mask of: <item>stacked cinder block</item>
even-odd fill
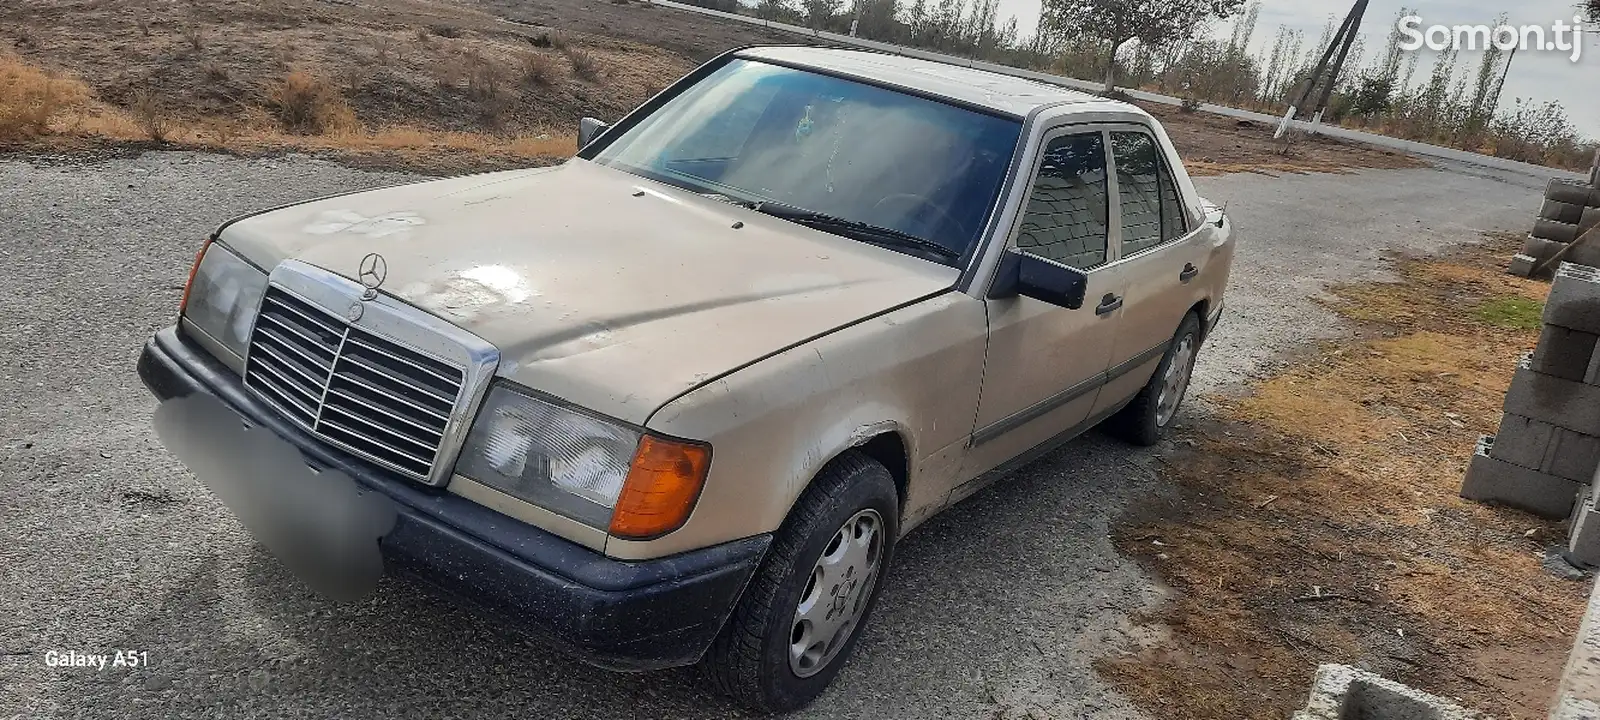
[[[1521,360],[1504,404],[1505,414],[1497,434],[1481,438],[1460,493],[1465,498],[1515,507],[1550,518],[1568,517],[1582,488],[1594,482],[1600,463],[1600,312],[1600,269],[1563,262],[1553,283],[1543,318],[1545,324],[1536,350]]]
[[[1345,665],[1325,664],[1318,667],[1306,706],[1294,714],[1290,720],[1482,720],[1485,716],[1456,704],[1448,699],[1422,692],[1366,671]]]
[[[1597,166],[1591,170],[1588,182],[1558,179],[1552,179],[1548,185],[1539,215],[1521,253],[1512,259],[1508,272],[1524,277],[1539,275],[1548,276],[1553,260],[1559,256],[1561,261],[1600,267],[1600,241],[1592,236],[1583,242],[1573,245],[1584,234],[1600,225],[1600,157],[1597,157]]]

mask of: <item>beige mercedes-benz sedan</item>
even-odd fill
[[[1000,74],[866,51],[764,46],[733,51],[709,62],[612,125],[585,119],[579,154],[563,165],[426,182],[307,201],[236,219],[215,230],[199,252],[176,325],[157,333],[138,362],[143,382],[163,401],[154,420],[161,439],[278,556],[310,584],[338,597],[368,592],[384,572],[414,575],[605,668],[641,669],[700,664],[712,686],[759,710],[786,711],[811,702],[839,672],[869,617],[898,542],[911,529],[1012,468],[1100,424],[1135,444],[1155,444],[1180,408],[1197,353],[1220,315],[1233,252],[1229,220],[1198,194],[1161,125],[1136,107]]]

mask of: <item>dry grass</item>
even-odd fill
[[[1105,663],[1101,669],[1160,716],[1197,720],[1280,719],[1303,702],[1312,671],[1323,661],[1357,664],[1434,692],[1457,696],[1497,717],[1542,716],[1583,606],[1584,588],[1542,571],[1540,554],[1556,537],[1556,525],[1520,513],[1467,503],[1456,495],[1476,435],[1494,433],[1517,356],[1536,342],[1536,331],[1485,318],[1479,308],[1541,299],[1547,286],[1506,275],[1500,269],[1518,241],[1501,237],[1450,259],[1402,262],[1403,282],[1338,288],[1332,308],[1363,325],[1363,339],[1333,345],[1259,385],[1247,397],[1220,399],[1222,422],[1193,438],[1197,448],[1167,462],[1184,497],[1139,508],[1117,533],[1120,546],[1149,565],[1175,591],[1176,600],[1149,618],[1172,627],[1172,645]],[[1316,587],[1354,599],[1349,601],[1298,603]]]
[[[571,65],[574,76],[587,81],[596,81],[600,74],[600,68],[598,60],[592,53],[580,48],[568,46],[563,51]]]
[[[185,42],[193,52],[198,53],[204,49],[206,36],[205,29],[200,24],[192,24],[184,27],[181,33]]]
[[[207,82],[214,84],[226,83],[230,78],[230,73],[226,65],[215,60],[209,60],[201,65],[201,71],[202,75]]]
[[[269,101],[283,130],[292,133],[306,135],[339,134],[357,131],[359,126],[353,111],[336,87],[321,78],[304,71],[292,71],[276,83],[269,92]]]
[[[520,77],[524,87],[545,86],[550,85],[560,76],[556,63],[548,56],[542,53],[530,50],[521,55],[520,68]]]
[[[265,153],[284,150],[320,151],[362,162],[366,157],[395,159],[402,166],[429,171],[461,172],[476,168],[526,164],[568,157],[577,150],[574,134],[541,132],[501,136],[481,133],[441,131],[403,126],[387,126],[369,130],[363,128],[335,86],[305,71],[290,72],[272,86],[267,109],[246,110],[239,118],[212,117],[190,118],[165,112],[160,94],[146,87],[135,92],[126,109],[97,101],[84,83],[74,78],[48,73],[11,55],[0,54],[0,142],[17,147],[50,147],[66,149],[102,142],[159,142],[175,147],[245,153]]]
[[[91,95],[87,86],[76,79],[52,74],[30,65],[13,55],[0,53],[0,140],[18,140],[47,134],[55,121],[76,112],[89,101]]]
[[[146,138],[156,142],[166,142],[169,130],[169,122],[154,92],[148,88],[137,91],[129,109]]]
[[[501,97],[504,89],[503,71],[496,63],[473,49],[463,54],[463,63],[468,97],[481,102],[493,101]]]

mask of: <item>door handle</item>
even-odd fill
[[[1186,264],[1184,268],[1179,275],[1179,279],[1181,283],[1187,283],[1194,279],[1199,273],[1199,269],[1192,264]]]
[[[1097,315],[1104,316],[1122,307],[1124,298],[1108,293],[1103,298],[1095,311]]]

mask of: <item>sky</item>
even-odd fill
[[[1500,107],[1510,107],[1514,98],[1561,102],[1573,124],[1590,139],[1600,139],[1600,31],[1586,31],[1587,41],[1580,61],[1573,63],[1568,52],[1518,52],[1507,78]],[[1577,0],[1370,0],[1362,25],[1366,49],[1364,63],[1379,55],[1402,7],[1413,8],[1424,26],[1468,24],[1496,25],[1496,17],[1505,13],[1511,25],[1535,24],[1548,27],[1558,19],[1571,24]],[[1280,26],[1304,30],[1307,47],[1317,42],[1331,15],[1336,26],[1351,7],[1353,0],[1263,0],[1250,51],[1263,54],[1269,51]],[[1031,34],[1037,23],[1041,0],[999,0],[1000,17],[1015,16],[1023,36]],[[1476,73],[1478,53],[1463,51],[1457,73]],[[1427,54],[1420,60],[1414,83],[1427,78],[1434,56]],[[1227,38],[1231,25],[1220,23],[1212,35]]]

